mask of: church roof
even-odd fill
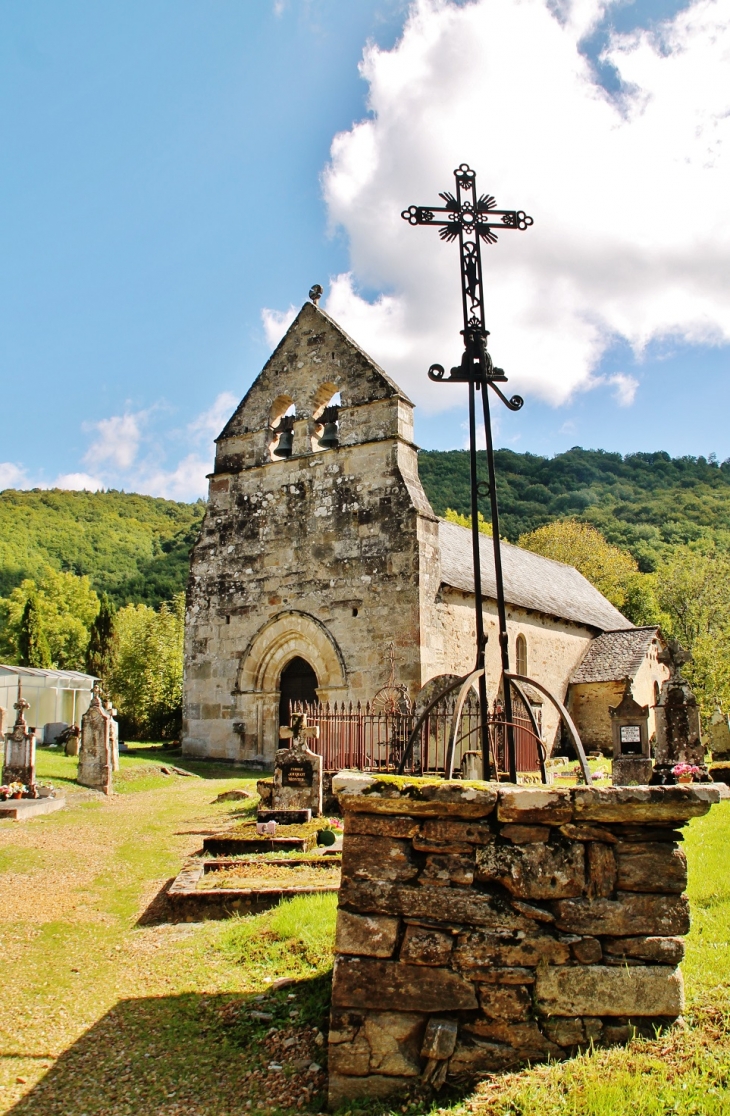
[[[615,631],[605,631],[593,640],[583,660],[571,678],[571,683],[588,683],[612,681],[620,681],[626,678],[633,679],[642,663],[658,631],[656,625]]]
[[[504,542],[501,549],[506,602],[510,604],[569,620],[604,631],[619,629],[633,629],[633,625],[592,585],[575,568]],[[469,593],[474,591],[471,533],[468,529],[440,519],[439,532],[442,583]],[[484,535],[481,551],[482,596],[496,598],[496,588],[491,540]]]

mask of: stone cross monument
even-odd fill
[[[323,758],[308,748],[307,740],[319,738],[319,726],[308,726],[306,713],[293,713],[290,727],[281,727],[279,731],[281,740],[291,739],[291,746],[280,748],[276,753],[271,810],[266,812],[276,820],[286,821],[282,814],[292,812],[309,812],[309,816],[321,816],[323,804],[322,781]]]
[[[708,777],[705,761],[705,752],[700,733],[700,717],[695,696],[686,680],[682,677],[681,669],[684,664],[693,660],[691,654],[683,649],[676,640],[670,639],[665,649],[658,654],[658,661],[670,667],[670,677],[664,681],[655,710],[656,727],[655,767],[651,782],[658,785],[677,782],[671,771],[676,764],[686,763],[700,768],[705,781]]]
[[[612,780],[613,785],[648,785],[652,775],[652,765],[648,735],[649,706],[640,706],[635,700],[632,693],[631,679],[626,678],[624,694],[619,706],[608,708],[612,723],[613,753]]]
[[[112,779],[113,767],[113,745],[111,727],[112,718],[103,707],[99,693],[98,683],[95,683],[93,695],[89,708],[81,720],[81,740],[77,778],[79,784],[101,791],[107,795],[113,793]]]
[[[12,732],[5,735],[4,761],[2,775],[3,783],[19,782],[31,787],[35,785],[35,734],[29,731],[24,715],[30,704],[22,696],[22,688],[19,680],[18,685],[18,696],[13,708],[18,712]]]

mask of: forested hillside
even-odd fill
[[[511,541],[553,520],[573,517],[596,526],[609,541],[630,551],[643,571],[651,571],[668,555],[672,544],[688,543],[705,537],[722,549],[730,549],[730,461],[721,463],[701,457],[672,458],[664,452],[625,455],[577,448],[551,458],[499,449],[496,456],[502,535]],[[419,470],[424,488],[437,514],[444,515],[448,507],[463,514],[469,514],[469,464],[467,451],[420,451]],[[480,477],[487,477],[486,453],[479,453]],[[489,511],[486,498],[480,507],[488,519]]]
[[[93,589],[107,593],[117,606],[131,602],[159,606],[186,586],[189,551],[197,534],[204,510],[203,503],[189,504],[115,491],[96,493],[60,491],[5,491],[0,494],[0,597],[6,597],[23,579],[38,577],[44,566],[89,577]]]

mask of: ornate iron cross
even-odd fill
[[[493,444],[487,386],[491,387],[509,409],[517,411],[524,402],[517,394],[508,399],[495,384],[507,380],[503,370],[494,367],[487,349],[488,331],[485,324],[481,253],[481,241],[490,244],[497,243],[497,230],[511,229],[523,231],[534,223],[523,211],[497,209],[495,200],[490,194],[477,195],[475,172],[465,163],[454,171],[456,192],[441,192],[442,206],[409,206],[401,216],[411,224],[438,227],[441,239],[448,242],[458,239],[460,250],[464,351],[460,365],[452,369],[448,378],[442,365],[434,364],[429,370],[429,378],[442,382],[467,382],[469,391],[470,470],[473,564],[474,568],[476,638],[476,670],[481,672],[478,682],[481,711],[480,720],[484,778],[488,780],[490,771],[487,694],[484,667],[485,648],[478,521],[478,497],[486,494],[477,476],[475,391],[481,391],[486,439],[492,530],[509,771],[511,781],[517,782],[517,774],[510,683],[505,674],[510,668],[499,528],[499,514],[496,488]]]

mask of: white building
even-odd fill
[[[22,697],[30,703],[25,715],[28,726],[35,727],[38,741],[47,744],[52,743],[65,728],[74,723],[79,724],[81,717],[89,707],[95,678],[84,673],[68,670],[42,669],[0,664],[0,708],[5,710],[5,731],[10,731],[15,720],[14,704],[17,700],[19,681],[22,686]]]

